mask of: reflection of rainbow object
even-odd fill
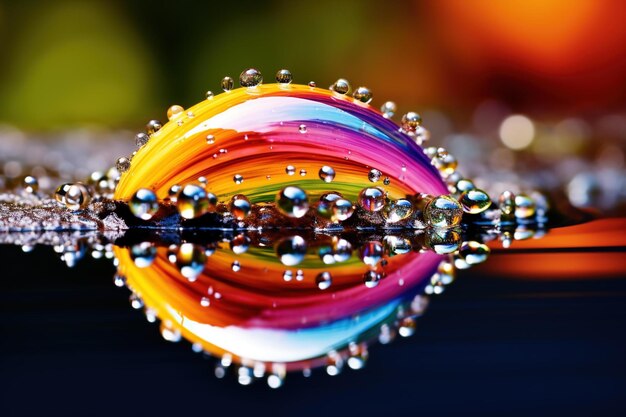
[[[250,89],[243,88],[222,94],[193,106],[163,126],[133,158],[130,170],[122,176],[114,197],[121,200],[128,200],[136,190],[143,187],[152,189],[164,200],[171,185],[195,182],[201,175],[208,179],[207,189],[224,202],[234,194],[245,194],[253,203],[273,202],[276,194],[284,186],[296,184],[314,197],[331,190],[343,193],[344,197],[354,202],[361,189],[371,184],[366,177],[371,168],[379,169],[391,182],[385,188],[391,198],[400,198],[420,192],[436,195],[447,194],[447,189],[440,176],[418,145],[409,137],[399,131],[397,125],[369,106],[327,90],[298,85],[269,84]],[[318,170],[325,165],[333,167],[337,174],[330,185],[318,179]],[[287,165],[295,166],[295,174],[291,176],[284,171]],[[233,177],[239,173],[245,180],[240,184],[235,184]],[[214,137],[214,143],[207,143],[208,134]],[[299,175],[302,169],[307,175]],[[375,185],[383,186],[382,180]]]
[[[370,331],[377,333],[379,324],[396,318],[397,306],[421,292],[443,257],[430,252],[421,253],[416,251],[391,257],[385,256],[386,266],[377,268],[386,275],[376,288],[367,288],[363,283],[363,274],[370,268],[354,256],[344,263],[328,265],[322,263],[311,248],[302,264],[290,267],[281,264],[275,256],[273,248],[252,246],[248,252],[237,255],[227,249],[227,245],[221,244],[209,258],[203,272],[195,282],[189,282],[167,258],[167,248],[159,248],[155,260],[148,268],[138,268],[131,259],[128,248],[116,248],[116,255],[120,263],[118,271],[126,277],[128,286],[143,299],[146,307],[153,309],[163,322],[168,322],[192,343],[199,343],[206,351],[219,355],[229,352],[238,360],[285,363],[288,369],[315,366],[330,351],[345,348],[349,342],[359,342]],[[333,276],[333,284],[326,290],[318,290],[314,277],[324,270]],[[283,281],[284,270],[303,270],[304,280]],[[199,301],[211,292],[209,307],[203,307]],[[230,267],[236,259],[242,266],[237,272]]]

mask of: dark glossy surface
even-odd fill
[[[243,388],[231,374],[221,381],[213,376],[213,363],[192,352],[188,343],[171,344],[162,340],[157,325],[147,323],[142,314],[128,307],[128,290],[115,288],[111,280],[114,269],[107,260],[84,260],[75,269],[67,269],[50,248],[38,247],[31,253],[22,253],[18,247],[1,246],[0,261],[3,266],[0,284],[1,331],[0,346],[0,415],[155,415],[214,414],[294,416],[467,415],[493,416],[514,415],[621,415],[625,412],[626,372],[626,335],[626,277],[594,278],[573,281],[511,280],[480,268],[459,272],[458,280],[441,295],[433,298],[425,315],[419,320],[416,335],[384,346],[372,345],[367,366],[358,372],[346,368],[339,376],[331,377],[318,368],[310,378],[289,374],[282,389],[270,390],[262,380]]]

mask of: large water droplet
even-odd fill
[[[397,110],[397,106],[395,102],[391,101],[387,101],[381,106],[380,110],[385,118],[392,118]]]
[[[412,204],[409,200],[405,199],[400,199],[395,201],[391,201],[387,204],[385,206],[382,211],[383,217],[390,223],[395,223],[406,219],[413,213],[413,209]]]
[[[130,160],[126,157],[120,157],[116,162],[116,169],[120,172],[118,173],[122,173],[127,172],[131,165],[131,164]]]
[[[129,202],[129,209],[135,216],[143,220],[149,220],[157,213],[159,206],[156,194],[151,189],[141,188],[134,193]]]
[[[281,239],[276,246],[276,252],[281,262],[287,266],[291,266],[299,264],[305,258],[307,247],[305,240],[301,237],[297,235]]]
[[[135,135],[135,142],[137,147],[139,148],[147,144],[150,138],[147,134],[142,132]]]
[[[402,130],[406,133],[412,133],[416,131],[417,127],[421,125],[422,120],[420,115],[415,112],[408,112],[402,116],[401,122]]]
[[[479,242],[473,241],[468,242],[464,242],[461,246],[459,253],[459,257],[465,261],[469,265],[475,265],[484,262],[488,257],[490,253],[490,250],[488,246]]]
[[[376,287],[379,283],[381,278],[381,274],[375,271],[371,270],[370,270],[365,273],[363,277],[364,283],[367,288],[372,288]]]
[[[204,269],[204,266],[207,260],[207,253],[205,249],[197,245],[189,243],[183,243],[178,249],[176,256],[176,264],[182,275],[185,277],[191,282],[195,281]]]
[[[329,288],[331,286],[332,282],[332,277],[330,273],[328,272],[323,272],[319,274],[318,274],[316,278],[316,282],[317,286],[320,290],[325,290]]]
[[[177,197],[177,208],[181,216],[186,219],[193,219],[215,209],[217,202],[217,197],[211,193],[207,193],[203,187],[193,184],[187,184],[180,192]]]
[[[488,209],[491,205],[491,200],[487,193],[479,189],[471,189],[473,190],[466,191],[461,194],[459,201],[462,207],[464,212],[472,214],[477,214],[482,212]]]
[[[363,86],[357,88],[353,95],[354,98],[359,101],[365,103],[370,103],[373,97],[372,91],[368,89],[370,88],[364,87]]]
[[[383,190],[377,187],[369,187],[362,190],[359,195],[358,203],[360,207],[369,212],[376,212],[380,210],[384,207],[385,199],[385,194]]]
[[[276,203],[279,210],[284,214],[290,217],[299,218],[303,217],[307,212],[309,207],[308,198],[305,192],[301,188],[293,186],[288,186],[279,192],[276,198]]]
[[[354,211],[354,207],[351,201],[341,198],[332,202],[331,207],[331,219],[335,222],[341,221],[345,221],[353,215]]]
[[[132,246],[130,252],[130,256],[136,266],[140,268],[145,268],[151,265],[155,258],[157,253],[156,247],[150,242],[142,242]]]
[[[233,216],[238,220],[242,220],[246,218],[249,214],[251,210],[251,203],[245,195],[241,194],[236,194],[238,195],[233,196],[230,203],[230,211]]]
[[[172,120],[182,115],[184,111],[183,107],[179,105],[172,105],[172,106],[168,108],[167,113],[168,120]]]
[[[281,69],[276,73],[276,77],[275,78],[278,83],[283,85],[287,85],[291,83],[292,81],[292,75],[290,71],[286,69]]]
[[[384,251],[383,246],[380,242],[376,241],[370,241],[366,242],[361,246],[359,254],[361,259],[364,264],[371,266],[376,266],[382,259]]]
[[[368,172],[368,177],[369,181],[374,183],[379,181],[382,175],[382,172],[377,169],[371,169],[369,173]]]
[[[536,210],[536,206],[534,200],[530,197],[524,194],[519,194],[515,196],[515,217],[519,219],[526,219],[531,217],[535,215]]]
[[[91,194],[88,188],[84,185],[80,183],[75,183],[68,187],[67,191],[64,197],[64,203],[68,209],[74,211],[81,210],[85,209],[88,205],[91,199]]]
[[[232,90],[234,86],[234,81],[231,77],[227,76],[221,80],[220,86],[224,92],[228,92]]]
[[[244,71],[240,74],[239,80],[241,87],[253,88],[261,84],[263,80],[262,75],[260,71],[254,68],[251,68]]]
[[[346,79],[340,78],[331,86],[331,90],[337,93],[342,95],[347,94],[350,90],[350,85],[348,81]]]
[[[149,121],[146,125],[146,134],[151,135],[157,132],[162,128],[162,123],[159,121],[154,119]]]
[[[428,202],[424,210],[424,220],[434,227],[450,227],[458,225],[461,222],[463,211],[458,201],[448,196],[443,195],[434,198]]]
[[[289,175],[291,176],[295,174],[295,170],[296,170],[294,166],[293,165],[289,165],[285,168],[285,172]]]

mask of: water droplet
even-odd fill
[[[304,124],[300,124],[299,127],[299,132],[303,134],[307,132],[307,126]]]
[[[251,203],[245,195],[241,194],[236,194],[238,195],[233,196],[230,203],[230,211],[233,216],[238,220],[242,220],[246,218],[249,214],[251,209]]]
[[[180,185],[176,184],[175,184],[171,186],[168,191],[168,197],[170,200],[171,201],[176,202],[178,193],[180,192],[182,188]]]
[[[275,78],[278,83],[283,85],[287,85],[291,83],[292,81],[292,75],[290,71],[286,69],[281,69],[276,73],[276,77]]]
[[[420,126],[422,121],[421,117],[418,113],[414,112],[408,112],[402,116],[401,122],[402,130],[406,133],[415,132],[418,126]]]
[[[351,201],[341,198],[334,201],[331,205],[331,213],[332,211],[331,219],[335,222],[340,221],[344,221],[351,217],[354,212],[354,207]]]
[[[207,100],[210,100],[214,98],[214,93],[210,90],[206,92],[206,96],[205,94]]]
[[[536,210],[536,206],[534,200],[530,197],[524,194],[519,194],[515,196],[515,217],[519,219],[526,219],[531,217],[535,215]]]
[[[414,139],[417,144],[421,146],[422,145],[430,139],[430,131],[421,126],[417,126],[411,135]]]
[[[233,181],[237,184],[241,184],[242,183],[244,179],[242,175],[238,174],[237,174],[233,177]]]
[[[384,117],[389,119],[389,118],[393,117],[397,110],[397,106],[395,102],[391,101],[387,101],[381,106],[380,110]]]
[[[384,207],[385,199],[385,194],[383,190],[377,187],[369,187],[364,189],[359,193],[358,203],[360,207],[369,212],[376,212],[380,210]]]
[[[142,308],[143,308],[144,304],[143,300],[141,298],[138,294],[134,293],[132,293],[129,297],[129,301],[131,305],[132,308],[138,310]]]
[[[252,88],[256,87],[262,83],[263,79],[261,72],[253,68],[251,68],[244,71],[240,74],[239,81],[242,87]]]
[[[411,242],[407,239],[401,237],[390,235],[386,235],[383,241],[384,247],[389,256],[393,256],[405,254],[411,252],[412,248]]]
[[[231,77],[227,76],[221,80],[221,87],[224,92],[228,92],[232,90],[234,86],[234,81]]]
[[[432,226],[437,227],[452,227],[458,225],[461,221],[463,211],[458,201],[448,196],[443,195],[434,198],[427,203],[423,214],[424,220]]]
[[[150,137],[145,133],[142,132],[135,135],[135,142],[137,147],[139,148],[147,144],[148,142]]]
[[[126,277],[123,275],[118,273],[114,275],[114,285],[119,288],[121,288],[125,286],[126,284]]]
[[[391,182],[389,178],[390,177],[385,177],[383,181],[383,184],[387,186],[390,185],[390,181]]]
[[[116,169],[121,173],[123,173],[129,170],[131,164],[130,160],[126,157],[120,157],[116,162]]]
[[[459,257],[466,262],[470,266],[478,264],[484,262],[488,257],[490,253],[489,247],[479,242],[473,241],[468,242],[464,242],[461,246],[459,252]]]
[[[368,177],[369,181],[374,183],[379,181],[382,175],[382,172],[377,169],[371,169],[369,173],[368,172]]]
[[[138,268],[145,268],[151,265],[156,256],[157,251],[155,246],[150,242],[141,242],[141,243],[133,245],[130,250],[130,256],[134,263]]]
[[[238,370],[238,380],[239,384],[246,386],[252,383],[252,376],[251,369],[247,367],[243,366],[241,366]]]
[[[33,194],[37,192],[39,188],[39,183],[36,177],[30,175],[23,178],[22,184],[24,188],[24,190],[28,193]]]
[[[204,296],[206,297],[202,297],[200,301],[200,305],[203,307],[209,307],[210,305],[210,301],[209,297],[208,297]]]
[[[442,175],[447,176],[451,175],[455,170],[458,165],[457,161],[446,149],[442,148],[438,148],[435,156],[431,159],[431,163],[439,170]]]
[[[241,269],[241,265],[239,261],[236,260],[232,262],[231,268],[233,272],[239,272]]]
[[[168,108],[167,113],[168,120],[172,120],[180,116],[184,112],[184,108],[182,106],[178,105],[172,105],[172,106]]]
[[[133,215],[143,220],[150,220],[158,210],[159,206],[156,195],[151,189],[141,188],[134,193],[129,202],[129,208]]]
[[[211,193],[207,193],[203,187],[193,184],[188,184],[181,190],[176,199],[178,212],[184,219],[192,219],[214,210],[217,204],[217,197]]]
[[[319,172],[319,176],[324,182],[329,183],[333,181],[335,177],[335,171],[332,167],[328,166],[325,165],[320,168]]]
[[[56,189],[54,196],[55,200],[60,203],[60,204],[65,205],[65,197],[69,188],[74,184],[70,183],[66,183],[61,185]]]
[[[401,221],[408,218],[413,212],[412,204],[409,200],[403,199],[398,200],[389,202],[390,203],[386,204],[382,211],[383,216],[389,223],[393,223]]]
[[[502,215],[504,217],[509,221],[513,215],[514,217],[515,211],[515,196],[512,192],[507,190],[507,191],[502,192],[499,198],[499,204]]]
[[[316,87],[316,83],[313,81],[309,81],[308,85],[310,88],[314,88]]]
[[[201,176],[199,177],[198,178],[198,182],[201,183],[204,188],[206,188],[208,181],[206,177],[202,176]]]
[[[148,122],[146,126],[146,134],[151,135],[157,132],[162,128],[162,124],[160,121],[153,119]]]
[[[286,282],[288,282],[292,280],[293,276],[293,272],[289,270],[288,270],[284,272],[283,276],[283,280]]]
[[[249,248],[250,242],[250,238],[243,234],[239,234],[234,238],[230,241],[229,245],[232,252],[238,255],[245,253]]]
[[[287,266],[293,266],[298,264],[303,261],[306,254],[307,248],[305,240],[301,237],[296,235],[296,236],[287,237],[280,240],[277,244],[275,249],[277,255],[282,263]]]
[[[342,78],[340,78],[332,85],[330,89],[335,92],[342,95],[347,94],[350,90],[350,85],[348,81]]]
[[[376,287],[379,283],[381,278],[381,274],[375,271],[371,270],[367,271],[363,276],[364,283],[367,288],[372,288]]]
[[[461,194],[459,201],[462,207],[464,212],[472,214],[476,214],[480,213],[484,211],[491,206],[491,200],[487,193],[479,189],[471,189],[473,190],[466,191]]]
[[[289,165],[285,168],[285,173],[286,171],[287,175],[291,175],[290,176],[295,174],[295,167],[293,165]]]
[[[299,281],[303,281],[304,277],[304,274],[302,270],[297,270],[296,273],[296,280]]]
[[[326,193],[321,195],[319,201],[317,205],[317,213],[324,218],[331,219],[332,215],[332,203],[338,199],[342,198],[342,194],[335,192]]]
[[[471,180],[462,178],[455,183],[455,188],[458,193],[463,193],[467,191],[473,190],[476,188],[474,184]]]
[[[446,254],[450,254],[457,251],[461,244],[461,237],[458,231],[451,229],[439,229],[435,228],[427,231],[425,238],[425,246],[434,252],[441,255]]]
[[[372,266],[376,266],[382,259],[384,250],[383,246],[380,242],[376,241],[370,241],[363,244],[360,249],[359,254],[361,261],[367,265]]]
[[[309,207],[308,198],[305,192],[301,188],[293,186],[288,186],[279,192],[276,198],[276,203],[279,210],[284,214],[290,217],[297,218],[303,217],[307,212]]]
[[[403,319],[402,320],[398,329],[398,334],[402,337],[408,337],[413,336],[416,330],[416,322],[414,318],[412,317],[407,317]]]
[[[328,272],[323,272],[319,274],[318,274],[316,278],[316,282],[317,286],[320,290],[325,290],[329,288],[331,286],[332,282],[332,277],[330,273]]]
[[[179,330],[171,328],[171,323],[162,322],[160,326],[161,335],[163,339],[169,342],[176,343],[182,341],[182,336]]]
[[[176,256],[176,265],[183,276],[187,278],[190,282],[194,282],[201,273],[203,272],[205,264],[207,260],[207,253],[203,247],[189,243],[182,243],[178,249]]]
[[[284,378],[276,374],[270,374],[267,379],[267,383],[270,388],[275,389],[279,388],[283,385],[284,379]]]
[[[84,185],[80,183],[71,184],[67,190],[64,196],[64,202],[67,208],[73,211],[82,210],[86,208],[89,203],[91,199],[91,195],[88,188]]]
[[[357,88],[353,95],[354,98],[359,101],[365,103],[370,103],[373,97],[373,95],[371,91],[366,87],[361,86]]]
[[[213,144],[215,143],[215,139],[214,135],[210,134],[209,133],[206,137],[206,140],[207,144]]]
[[[300,176],[306,176],[307,172],[306,169],[301,169],[299,173],[300,173]]]

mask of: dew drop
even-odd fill
[[[251,210],[251,203],[245,195],[241,194],[236,194],[238,195],[233,196],[230,203],[230,211],[233,216],[238,220],[242,220],[246,218],[249,214]]]
[[[300,176],[306,176],[307,172],[306,169],[301,169],[299,173],[300,173]]]
[[[317,205],[317,213],[324,218],[331,219],[332,215],[332,206],[333,202],[337,200],[342,198],[342,194],[335,192],[326,193],[321,195],[319,201]]]
[[[221,80],[221,87],[224,92],[229,92],[233,89],[234,85],[234,81],[231,77],[227,76]]]
[[[244,180],[243,176],[239,174],[237,174],[233,177],[233,181],[237,184],[241,184]]]
[[[373,95],[370,89],[362,86],[357,88],[354,93],[353,96],[355,99],[363,103],[370,103],[373,97]]]
[[[182,106],[178,105],[172,105],[172,106],[168,108],[167,113],[168,120],[172,120],[178,117],[184,112],[184,108]]]
[[[320,168],[319,172],[319,176],[324,182],[329,183],[333,181],[335,177],[335,171],[332,167],[328,166],[325,165]]]
[[[461,220],[463,211],[458,201],[448,196],[443,195],[434,198],[428,202],[424,210],[424,218],[431,226],[438,227],[452,227],[458,225]]]
[[[229,242],[229,244],[231,251],[237,255],[240,255],[246,252],[249,248],[250,242],[250,238],[243,234],[239,234]]]
[[[286,187],[277,194],[276,201],[278,209],[284,214],[290,217],[297,218],[303,217],[307,212],[309,207],[308,196],[301,188],[293,186]]]
[[[151,265],[155,258],[157,252],[156,248],[152,243],[148,242],[141,242],[141,243],[133,245],[130,250],[130,256],[134,263],[138,268],[145,268]]]
[[[371,169],[369,173],[368,172],[368,177],[369,181],[374,183],[379,181],[382,175],[382,172],[377,169]]]
[[[390,223],[395,223],[407,219],[413,212],[413,208],[412,204],[409,200],[405,199],[399,199],[399,200],[388,202],[390,203],[386,204],[382,211],[383,217]]]
[[[380,210],[384,207],[385,198],[385,194],[383,190],[377,187],[369,187],[364,189],[359,193],[358,203],[360,207],[369,212],[376,212]]]
[[[22,185],[25,191],[30,194],[36,194],[39,188],[39,183],[36,177],[30,175],[23,178]]]
[[[178,249],[176,256],[176,265],[183,276],[191,282],[194,282],[204,269],[205,264],[207,260],[207,253],[204,248],[194,244],[188,243],[183,243]]]
[[[325,290],[329,288],[331,286],[332,282],[332,277],[330,273],[328,272],[323,272],[319,274],[318,274],[316,278],[316,282],[317,286],[320,290]]]
[[[206,96],[205,94],[207,100],[210,100],[214,98],[214,93],[210,90],[206,92]]]
[[[153,119],[148,122],[146,126],[146,134],[151,135],[157,132],[162,128],[162,124],[160,121]]]
[[[295,174],[295,167],[293,165],[289,165],[285,168],[285,172],[289,175],[291,176]]]
[[[397,110],[397,106],[395,102],[391,101],[387,101],[381,106],[380,110],[384,117],[389,119],[389,118],[393,117]]]
[[[515,213],[515,195],[510,191],[505,191],[500,194],[499,200],[499,204],[502,215],[508,218],[512,217]]]
[[[127,171],[130,167],[131,163],[129,159],[126,157],[120,157],[116,162],[116,169],[120,172],[118,173],[123,173]]]
[[[143,220],[150,220],[158,210],[159,206],[156,194],[151,189],[141,188],[134,193],[129,202],[129,208],[133,215]]]
[[[447,150],[443,148],[438,148],[436,155],[432,158],[431,163],[439,170],[441,174],[447,177],[448,176],[455,172],[456,167],[457,168],[458,164],[457,160]]]
[[[363,277],[364,283],[367,288],[372,288],[376,287],[379,283],[381,278],[381,274],[375,271],[371,270],[370,270],[365,273]]]
[[[354,211],[354,207],[351,201],[341,198],[334,201],[331,205],[331,218],[334,222],[341,221],[345,221],[353,215]]]
[[[347,94],[350,90],[350,85],[348,81],[342,78],[340,78],[332,85],[330,89],[335,92],[342,95]]]
[[[415,132],[418,126],[420,126],[422,121],[421,117],[418,113],[414,112],[408,112],[402,116],[401,122],[402,130],[406,133]]]
[[[367,265],[372,266],[376,266],[382,259],[384,251],[383,245],[377,241],[370,241],[363,244],[360,249],[359,254],[361,261]]]
[[[275,78],[278,83],[283,85],[287,85],[291,83],[292,81],[292,75],[290,71],[286,69],[280,69],[276,74]]]
[[[132,308],[137,310],[141,309],[144,305],[143,301],[139,295],[135,293],[132,293],[129,297],[129,301],[131,305]]]
[[[477,214],[482,212],[488,209],[491,205],[491,199],[485,191],[478,189],[473,189],[463,192],[460,197],[459,201],[461,205],[464,212],[472,214]]]
[[[309,81],[308,85],[310,88],[314,88],[316,87],[316,83],[313,81]]]
[[[470,266],[478,264],[484,262],[488,257],[490,253],[490,249],[487,245],[474,241],[464,242],[461,246],[459,250],[459,257],[466,262]]]
[[[303,134],[307,132],[307,126],[304,124],[300,124],[298,129],[301,134]]]
[[[391,182],[389,178],[390,177],[385,177],[383,181],[383,184],[387,186],[390,185],[390,181]]]
[[[233,272],[239,272],[241,269],[241,265],[239,261],[236,260],[232,262],[231,268]]]
[[[286,282],[288,282],[292,280],[293,278],[293,272],[289,270],[288,270],[284,272],[283,276],[283,280]]]
[[[531,217],[535,215],[536,211],[536,206],[534,200],[530,197],[524,194],[519,194],[515,196],[515,217],[519,219],[526,219]]]
[[[213,144],[215,143],[215,139],[214,135],[210,134],[209,133],[206,137],[206,140],[207,144]]]
[[[180,191],[176,199],[177,208],[181,216],[186,219],[192,219],[200,216],[210,211],[214,211],[217,204],[217,197],[211,193],[207,193],[203,187],[193,184],[188,184]]]
[[[205,296],[206,297],[202,297],[200,301],[200,305],[203,307],[209,307],[210,305],[210,300],[209,298]]]
[[[82,210],[86,208],[89,203],[91,199],[91,195],[88,188],[84,185],[80,183],[75,183],[68,187],[67,191],[64,197],[64,202],[67,208],[73,211]]]
[[[135,135],[135,141],[136,145],[138,148],[142,147],[148,143],[150,137],[145,133],[142,132]]]
[[[458,193],[463,193],[468,191],[473,190],[476,188],[474,184],[471,180],[462,178],[455,183],[455,188]]]
[[[254,68],[249,69],[245,70],[240,74],[239,81],[242,87],[252,88],[256,87],[262,83],[263,79],[262,75],[260,71]]]

